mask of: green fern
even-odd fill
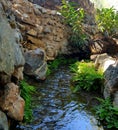
[[[25,104],[24,117],[24,121],[29,122],[32,120],[32,106],[31,103],[32,105],[32,100],[31,95],[37,91],[35,90],[34,86],[29,85],[25,80],[21,80],[23,81],[20,81],[20,83],[21,97],[25,100]]]
[[[101,88],[101,87],[103,84],[103,73],[100,71],[96,71],[93,63],[91,62],[76,62],[76,63],[70,66],[70,68],[73,74],[72,81],[74,82],[75,86],[74,92],[79,91],[77,90],[83,89],[88,91],[92,90],[96,90],[100,88]]]

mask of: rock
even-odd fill
[[[19,87],[13,83],[9,83],[5,86],[4,95],[1,95],[0,98],[0,106],[2,110],[6,112],[9,117],[17,121],[21,121],[23,120],[24,112],[24,106],[25,102],[24,101],[20,96],[20,94]]]
[[[114,94],[115,94],[116,91],[118,91],[118,64],[116,63],[114,64],[109,66],[105,72],[104,73],[105,80],[104,89],[104,96],[105,98],[109,97]]]
[[[90,59],[95,62],[96,59],[98,55],[96,54],[92,55],[91,54]]]
[[[0,112],[0,130],[8,130],[8,121],[6,116],[5,113],[4,114],[1,110]]]
[[[104,89],[103,94],[105,98],[107,98],[112,96],[114,97],[113,101],[114,99],[114,105],[118,106],[116,105],[118,105],[117,101],[118,95],[117,97],[118,85],[118,65],[117,61],[118,63],[117,59],[113,58],[107,54],[105,52],[104,54],[98,55],[96,59],[95,64],[96,69],[99,69],[103,71],[104,73],[104,81],[105,79],[104,85]]]
[[[113,104],[115,107],[118,107],[118,90],[114,95],[114,99]]]
[[[26,61],[24,69],[24,73],[28,75],[33,76],[37,79],[45,79],[47,67],[47,65],[45,61],[45,55],[44,51],[38,48],[39,49],[33,50],[32,50],[25,52],[25,59]]]
[[[102,53],[104,54],[97,55],[97,57],[95,61],[95,65],[96,69],[100,69],[104,72],[106,69],[107,71],[107,68],[111,65],[115,64],[116,60],[117,59],[113,58],[106,53]]]
[[[43,31],[45,33],[50,33],[51,31],[51,29],[49,27],[45,27]]]
[[[17,67],[19,68],[15,68],[14,73],[12,75],[12,82],[16,83],[17,85],[18,81],[23,80],[23,73],[24,67]]]
[[[33,36],[37,36],[37,31],[33,29],[30,30],[26,33]]]
[[[36,48],[43,48],[45,51],[45,43],[41,40],[37,38],[30,36],[28,36],[28,40],[36,46],[38,47]]]
[[[5,74],[10,75],[13,73],[14,69],[14,67],[21,66],[23,66],[25,62],[21,50],[19,46],[16,42],[15,33],[13,29],[12,30],[8,23],[6,19],[3,19],[3,17],[0,17],[0,72],[4,72]]]

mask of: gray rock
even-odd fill
[[[4,72],[5,74],[10,75],[14,72],[14,68],[19,66],[23,66],[25,62],[21,50],[19,46],[16,42],[15,33],[13,29],[12,30],[10,26],[7,21],[7,20],[2,17],[0,17],[0,72]]]
[[[118,107],[118,90],[114,95],[114,99],[113,103],[115,107]]]
[[[0,130],[8,130],[8,123],[6,115],[1,111],[0,112]]]
[[[47,67],[47,65],[45,61],[45,56],[44,51],[38,48],[39,49],[27,51],[25,54],[25,58],[26,62],[24,69],[24,73],[31,76],[35,76],[36,79],[45,79]]]
[[[110,96],[115,94],[116,92],[117,90],[118,92],[118,64],[116,63],[117,64],[110,65],[106,71],[104,73],[105,80],[104,89],[105,87],[104,92],[104,96],[105,98],[110,97]]]

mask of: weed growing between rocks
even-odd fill
[[[99,105],[94,108],[96,115],[98,118],[99,121],[100,119],[100,122],[108,128],[115,128],[113,129],[118,128],[118,108],[114,107],[110,98],[105,99],[97,98],[97,99],[100,103],[100,105]]]
[[[35,90],[34,86],[29,85],[25,80],[22,80],[20,83],[21,97],[25,100],[25,104],[24,117],[24,121],[26,122],[30,122],[32,119],[32,113],[33,115],[32,110],[32,99],[31,95],[37,91]]]

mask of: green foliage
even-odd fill
[[[74,63],[76,59],[68,58],[63,57],[61,56],[62,57],[57,57],[55,60],[51,61],[48,62],[48,65],[47,76],[51,74],[53,72],[59,68],[59,66],[64,65],[68,65]]]
[[[114,107],[112,103],[110,98],[105,99],[105,100],[100,98],[96,98],[100,101],[100,105],[96,106],[95,108],[96,114],[99,118],[99,119],[103,124],[107,126],[107,128],[118,128],[118,108]]]
[[[114,35],[118,30],[118,14],[113,7],[109,8],[103,8],[100,10],[101,9],[97,9],[96,20],[96,21],[98,25],[99,30],[103,32],[103,33],[109,35],[107,36],[112,35]]]
[[[62,15],[63,15],[65,19],[65,23],[71,26],[72,30],[72,35],[70,39],[71,43],[73,43],[72,45],[76,47],[81,47],[83,45],[86,38],[86,35],[85,35],[83,30],[82,23],[84,20],[85,13],[83,9],[82,8],[78,9],[76,9],[75,3],[69,2],[65,0],[62,0],[62,2],[61,11],[60,11]]]
[[[73,73],[73,76],[72,81],[73,81],[75,85],[74,92],[76,92],[82,88],[83,89],[87,91],[101,89],[101,88],[103,85],[103,75],[102,71],[96,71],[93,63],[91,62],[76,62],[76,63],[71,65],[70,68]]]
[[[32,120],[32,106],[31,103],[32,105],[32,101],[31,94],[32,94],[37,91],[35,90],[34,86],[29,85],[25,80],[22,80],[20,83],[21,96],[21,98],[22,96],[25,101],[25,106],[24,117],[24,121],[29,122]]]

